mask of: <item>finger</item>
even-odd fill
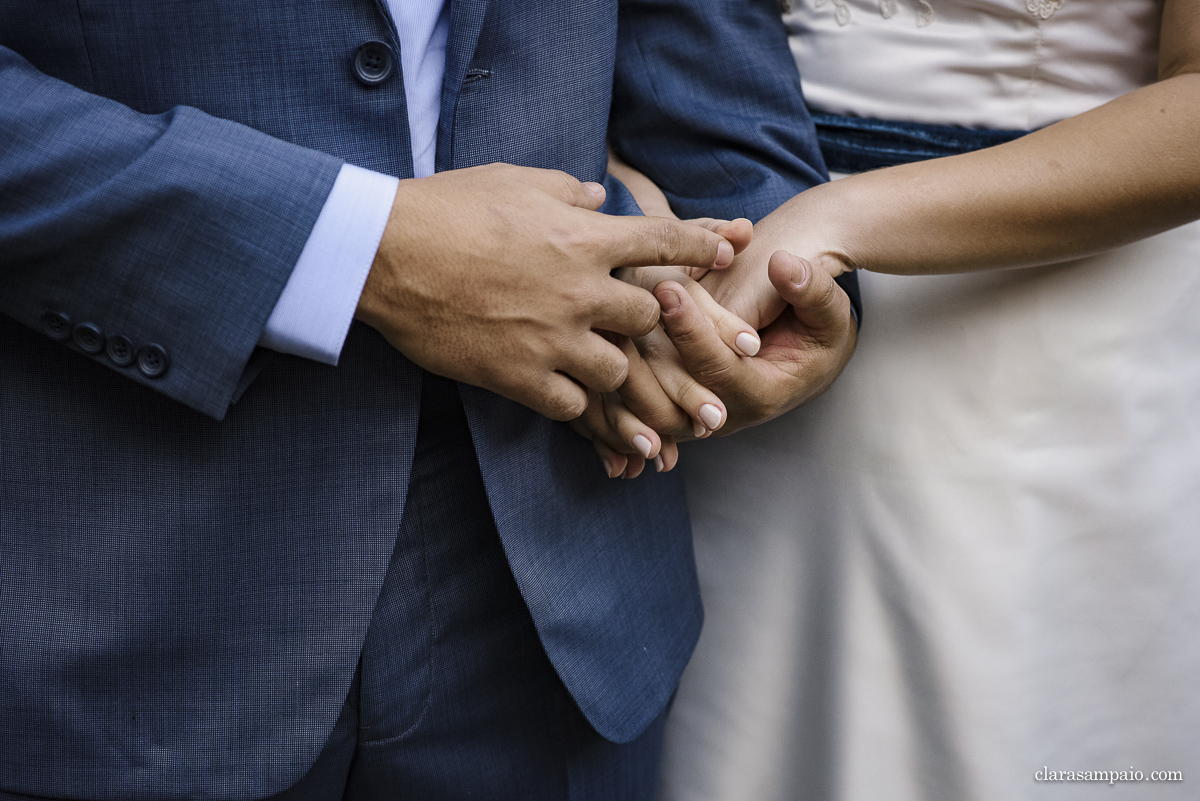
[[[541,374],[529,375],[506,386],[502,386],[497,389],[501,394],[532,409],[550,419],[563,422],[572,420],[582,415],[588,405],[588,394],[584,388],[566,376],[555,372],[546,372]]]
[[[735,254],[732,245],[722,237],[700,226],[661,217],[607,217],[611,232],[605,243],[612,266],[631,266],[664,265],[709,269],[726,267],[731,263]]]
[[[612,277],[629,284],[643,289],[649,292],[661,281],[687,274],[678,267],[644,266],[642,267],[623,267],[615,269],[611,273]]]
[[[631,479],[638,477],[643,471],[647,462],[639,455],[633,455],[628,457],[628,464],[622,478]]]
[[[748,247],[753,238],[753,224],[748,218],[738,218],[731,220],[726,220],[710,218],[696,218],[685,221],[695,225],[698,225],[723,237],[733,246],[735,254],[740,253]]]
[[[639,268],[625,268],[618,273],[623,282],[652,290],[664,280],[672,280],[683,286],[696,301],[702,311],[716,328],[723,341],[739,355],[752,356],[757,354],[761,346],[760,337],[752,325],[716,301],[701,284],[685,276],[675,267],[643,267]]]
[[[615,391],[625,380],[628,369],[628,360],[624,353],[615,345],[596,333],[589,331],[579,343],[561,356],[557,369],[574,379],[588,389],[603,393]]]
[[[627,336],[641,336],[655,328],[659,320],[660,304],[648,290],[614,278],[605,277],[602,291],[597,293],[591,312],[591,327]]]
[[[851,319],[849,298],[828,273],[823,270],[814,269],[810,263],[784,250],[772,253],[768,265],[768,274],[773,285],[787,303],[792,306],[796,316],[804,326],[815,332],[843,330]]]
[[[659,454],[654,461],[657,472],[668,472],[674,468],[678,463],[679,458],[678,447],[674,441],[669,439],[664,439]]]
[[[567,425],[579,435],[590,442],[595,441],[594,434],[581,422],[586,414],[586,410],[584,415],[569,421],[567,421]]]
[[[589,404],[581,415],[570,423],[573,429],[594,443],[601,443],[608,449],[616,453],[632,452],[631,447],[610,422],[605,411],[604,395],[597,392],[589,392]],[[617,474],[623,472],[625,465],[623,459]]]
[[[604,187],[597,182],[582,182],[565,171],[513,166],[509,168],[518,171],[520,181],[537,188],[563,202],[574,206],[592,211],[598,210],[604,202],[606,195]]]
[[[606,191],[603,185],[597,182],[583,182],[582,186],[587,194],[587,200],[573,204],[592,211],[598,211],[603,205],[606,199]]]
[[[622,476],[628,467],[628,459],[626,455],[617,452],[599,440],[595,440],[592,445],[600,458],[608,478],[617,478]]]
[[[658,329],[637,341],[639,357],[630,356],[631,378],[636,364],[638,371],[650,369],[658,390],[670,406],[681,414],[669,432],[655,425],[639,409],[637,404],[627,404],[636,415],[661,433],[675,439],[703,438],[712,430],[720,428],[727,417],[724,405],[717,395],[697,382],[687,371],[678,352],[664,330]],[[628,378],[620,391],[623,397],[631,382]]]
[[[676,404],[664,390],[650,364],[642,357],[640,344],[635,344],[630,338],[622,337],[620,344],[629,362],[629,373],[625,381],[618,390],[621,399],[633,414],[662,437],[677,438],[688,438],[694,435],[693,419],[686,411]],[[656,340],[665,340],[665,347],[674,350],[665,333],[657,327],[647,336]],[[642,344],[646,337],[638,339]]]
[[[616,392],[604,395],[604,410],[610,426],[616,430],[622,441],[644,459],[651,460],[658,455],[661,447],[661,441],[658,434],[635,416],[622,401]]]
[[[684,367],[698,383],[720,395],[723,388],[730,385],[739,373],[740,357],[728,348],[718,335],[715,329],[703,315],[690,295],[677,282],[667,281],[656,287],[655,294],[662,307],[662,324],[683,361]]]
[[[713,299],[709,293],[696,281],[678,281],[690,294],[702,313],[714,327],[724,343],[741,356],[756,356],[761,346],[760,337],[751,325]]]

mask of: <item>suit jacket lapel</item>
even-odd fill
[[[466,75],[467,70],[476,50],[489,0],[446,0],[451,6],[451,20],[446,53],[446,66],[442,92],[435,168],[439,171],[453,169],[453,136],[455,112],[459,93]]]

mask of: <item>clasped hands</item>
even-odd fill
[[[681,221],[665,217],[618,217],[597,213],[605,198],[604,187],[555,171],[495,164],[400,181],[387,225],[361,295],[356,317],[377,330],[396,349],[431,372],[497,392],[555,420],[569,421],[592,440],[610,476],[636,477],[648,458],[662,471],[675,466],[678,440],[731,431],[772,418],[825,389],[854,351],[855,331],[848,300],[826,272],[772,247],[772,237],[754,236],[748,221]]]
[[[588,408],[571,426],[592,441],[609,477],[635,478],[650,461],[659,472],[672,469],[678,461],[678,441],[724,435],[774,418],[820,393],[836,378],[854,350],[856,331],[848,299],[829,273],[784,250],[769,235],[756,243],[749,220],[722,221],[705,219],[689,221],[725,237],[738,253],[731,266],[718,270],[682,270],[670,267],[623,268],[615,272],[624,281],[651,291],[661,306],[660,324],[645,335],[613,337],[629,360],[628,378],[615,392],[590,392]]]

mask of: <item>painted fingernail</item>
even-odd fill
[[[720,409],[714,405],[710,404],[704,404],[699,411],[699,415],[706,428],[714,430],[720,427],[722,422],[722,413]]]
[[[697,438],[703,438],[707,433],[708,429],[701,423],[693,420],[693,424],[694,436]]]
[[[661,454],[654,458],[654,462],[657,472],[663,472],[665,469],[665,464]]]
[[[738,333],[735,339],[735,343],[738,349],[746,356],[755,356],[760,349],[761,343],[758,337],[746,332]]]
[[[650,440],[642,434],[633,436],[632,443],[635,448],[644,458],[649,459],[652,448],[652,444]]]
[[[727,266],[733,261],[734,255],[734,251],[733,247],[728,241],[722,240],[718,246],[715,264],[718,266]]]

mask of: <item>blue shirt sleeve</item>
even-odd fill
[[[387,223],[399,182],[397,178],[344,163],[295,266],[267,322],[259,342],[263,347],[332,365],[336,364],[355,313],[360,296]]]

